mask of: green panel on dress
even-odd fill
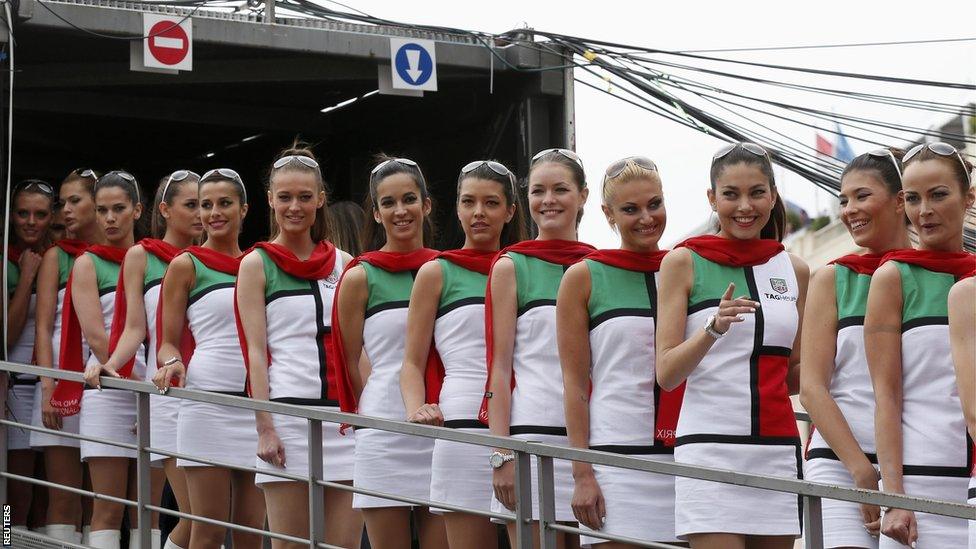
[[[903,323],[914,319],[932,317],[942,318],[948,316],[948,293],[956,279],[951,274],[934,272],[919,266],[895,261],[894,264],[898,267],[901,277],[903,300]]]
[[[442,281],[442,287],[439,305],[439,310],[450,308],[453,304],[468,300],[474,300],[480,298],[483,304],[487,286],[487,275],[466,269],[442,258],[437,260],[441,267]]]
[[[537,302],[554,305],[557,296],[560,283],[565,270],[562,265],[547,262],[540,259],[517,253],[510,252],[506,255],[512,260],[516,271],[517,305],[520,312],[529,304]]]
[[[94,265],[99,295],[103,295],[110,292],[114,292],[117,286],[118,278],[120,269],[120,265],[111,261],[106,260],[90,252],[86,252],[88,256],[92,259]]]
[[[859,273],[845,266],[835,264],[835,284],[836,302],[839,320],[847,318],[865,316],[868,293],[871,281],[871,275]]]
[[[409,301],[414,279],[413,273],[409,271],[394,273],[389,272],[365,262],[360,262],[366,273],[369,298],[367,304],[367,315],[377,307],[383,307],[394,304],[406,307]]]
[[[720,300],[731,282],[736,286],[732,298],[749,295],[749,289],[746,280],[744,269],[737,267],[724,266],[710,261],[691,251],[694,275],[693,289],[688,302],[689,308],[704,302],[712,300]],[[749,299],[758,300],[759,296],[752,295]]]
[[[591,320],[603,314],[613,311],[651,311],[651,305],[648,293],[648,279],[645,273],[615,267],[593,260],[585,260],[590,273],[591,289],[588,303],[589,315]]]
[[[217,286],[225,287],[228,285],[233,286],[236,280],[235,276],[212,269],[208,267],[192,254],[188,254],[193,262],[195,273],[195,284],[189,294],[190,301]]]
[[[279,268],[263,249],[258,249],[254,252],[261,256],[265,278],[265,296],[266,302],[271,300],[272,296],[291,295],[312,295],[312,287],[308,281],[291,275]]]

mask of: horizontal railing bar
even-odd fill
[[[18,422],[5,419],[0,419],[0,423],[9,427],[19,428],[82,441],[91,442],[137,451],[139,447],[135,444],[125,443],[103,438],[60,431]]]
[[[680,546],[665,543],[642,540],[641,539],[604,533],[596,531],[578,528],[559,523],[548,523],[547,528],[558,531],[573,534],[578,534],[611,541],[626,543],[653,549],[685,549]]]
[[[282,472],[259,469],[258,468],[227,463],[207,458],[197,457],[181,453],[151,447],[147,447],[145,451],[154,454],[201,463],[216,467],[221,467],[256,474],[264,474],[292,481],[307,483],[309,479],[296,475]]]
[[[330,423],[343,423],[398,433],[506,449],[557,458],[710,481],[802,495],[891,507],[964,519],[974,519],[974,508],[970,505],[825,484],[786,478],[770,477],[672,462],[656,461],[603,452],[528,442],[516,439],[346,413],[185,389],[170,389],[173,397],[319,420]],[[84,380],[80,373],[0,361],[0,370],[77,381]],[[104,377],[100,380],[104,386],[152,394],[159,393],[150,383]],[[376,494],[376,496],[419,505],[428,505],[432,502],[415,501],[390,494]]]
[[[316,481],[316,484],[326,487],[338,489],[359,494],[365,495],[428,507],[435,509],[441,509],[458,512],[511,522],[515,522],[515,516],[499,513],[470,509],[449,504],[387,494],[370,490],[339,483],[327,481]]]
[[[532,442],[528,442],[528,452],[534,455],[542,455],[560,459],[604,465],[737,485],[808,496],[870,504],[967,519],[974,518],[974,507],[968,504],[899,495],[870,490],[842,487],[821,483],[782,477],[773,477],[686,464],[678,462],[631,458],[625,455]]]
[[[178,388],[170,388],[166,394],[173,397],[208,403],[319,420],[328,423],[348,424],[356,427],[373,428],[398,433],[513,450],[524,450],[524,442],[516,439],[453,429],[348,413],[228,395],[218,393]],[[79,382],[85,379],[81,373],[15,363],[0,360],[0,370]],[[160,394],[155,385],[144,381],[127,380],[102,376],[100,382],[103,387],[123,389],[150,394]]]
[[[54,489],[61,490],[91,498],[99,499],[133,507],[138,504],[134,501],[107,495],[59,484],[44,480],[31,477],[27,477],[7,472],[0,472],[0,476],[15,480],[22,482],[38,485]]]

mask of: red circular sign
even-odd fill
[[[183,61],[188,53],[190,44],[187,34],[180,25],[172,21],[160,21],[151,27],[148,40],[148,48],[151,55],[159,62],[166,65],[175,65]]]

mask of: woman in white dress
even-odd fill
[[[418,272],[410,299],[406,349],[400,383],[408,421],[484,433],[488,428],[477,419],[487,375],[485,360],[484,299],[488,274],[492,260],[500,248],[523,239],[524,225],[517,204],[514,174],[502,164],[489,160],[473,161],[463,167],[458,179],[456,209],[465,238],[463,248],[440,253],[437,260],[426,263]],[[491,485],[490,448],[442,440],[434,442],[431,482],[431,501],[490,511]],[[452,549],[473,549],[497,545],[497,529],[488,518],[444,510],[448,540]],[[439,355],[443,365],[443,379],[428,378],[435,355]]]

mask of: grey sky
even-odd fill
[[[586,3],[576,2],[498,0],[482,3],[448,1],[394,2],[387,0],[349,0],[350,5],[377,16],[400,21],[461,27],[497,33],[523,26],[589,38],[673,50],[849,43],[976,37],[976,1],[950,0],[937,3],[894,1],[884,3],[828,0],[813,2],[756,1],[748,2],[627,2],[612,0]],[[669,221],[662,243],[670,245],[707,219],[709,211],[705,197],[710,157],[722,142],[580,85],[576,89],[577,149],[585,163],[593,190],[581,228],[581,239],[601,247],[616,247],[617,241],[600,213],[598,188],[605,166],[617,158],[640,153],[654,159],[662,170]],[[747,53],[710,54],[738,59],[908,78],[976,83],[976,42]],[[946,115],[738,83],[703,75],[693,77],[746,94],[759,93],[774,100],[925,128],[943,121]],[[797,83],[963,104],[976,99],[973,91],[950,90],[742,68],[724,64],[714,66]],[[813,214],[830,206],[836,200],[785,169],[776,169],[781,193]],[[774,128],[812,147],[816,130],[764,118]],[[857,153],[875,148],[856,139],[857,132],[849,129],[850,142]],[[902,147],[905,141],[885,139]]]

